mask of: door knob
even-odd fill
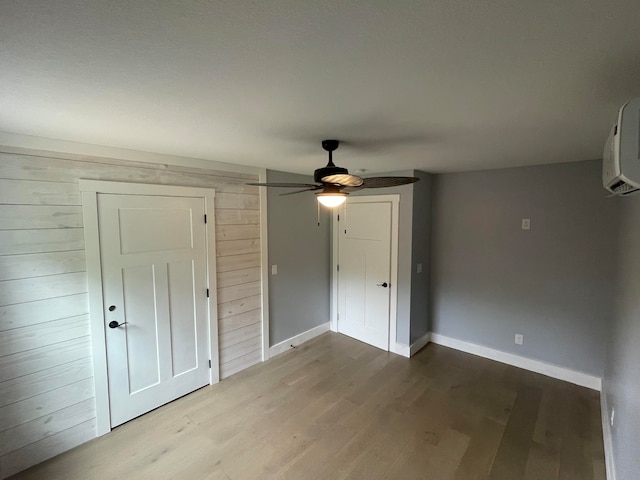
[[[383,282],[382,284],[377,284],[377,286],[380,286],[384,288],[387,288],[388,284],[387,282]]]
[[[109,328],[110,328],[114,329],[123,325],[127,323],[128,322],[119,323],[116,321],[112,321],[108,324]]]

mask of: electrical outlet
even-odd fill
[[[422,263],[418,263],[416,267],[416,270],[417,274],[421,274],[422,272]]]
[[[271,274],[273,275],[277,275],[278,273],[278,268],[277,264],[273,264],[271,268]]]
[[[530,219],[526,218],[523,218],[521,224],[522,231],[523,230],[530,230],[531,226],[531,222]]]
[[[615,410],[616,409],[612,408],[610,418],[610,422],[612,428],[614,425]]]
[[[515,334],[515,343],[519,345],[523,345],[523,334]]]

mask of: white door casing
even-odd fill
[[[110,431],[111,427],[219,379],[215,266],[214,191],[209,189],[81,180],[91,315],[91,330],[96,390],[97,434],[101,435]],[[113,329],[106,326],[113,321],[128,323]],[[207,287],[213,293],[209,299],[206,295]],[[205,225],[204,214],[209,217]]]
[[[382,349],[395,351],[396,336],[397,284],[397,251],[399,195],[378,195],[349,198],[345,205],[337,211],[334,217],[332,312],[332,330],[348,335]]]

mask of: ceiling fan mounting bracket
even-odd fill
[[[322,141],[322,146],[324,150],[328,152],[332,152],[334,151],[338,148],[340,141],[336,140],[327,139]]]

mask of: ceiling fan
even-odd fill
[[[336,207],[344,203],[350,192],[366,188],[380,188],[404,185],[416,182],[420,179],[413,177],[391,176],[362,178],[356,175],[351,175],[346,168],[338,167],[333,163],[332,154],[338,147],[340,142],[336,140],[322,140],[322,148],[328,152],[329,158],[327,165],[314,171],[314,184],[308,183],[248,183],[248,185],[284,188],[297,188],[298,190],[281,194],[282,195],[290,195],[304,192],[322,190],[315,194],[319,202],[328,207]]]

